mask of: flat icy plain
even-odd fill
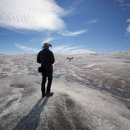
[[[54,65],[54,75],[52,87],[54,94],[52,97],[45,97],[43,100],[41,97],[41,74],[37,72],[37,69],[40,65],[36,63],[36,55],[30,55],[26,54],[20,55],[0,55],[0,130],[130,130],[130,53],[100,53],[94,54],[88,54],[65,56],[67,55],[55,55],[56,61]],[[73,57],[73,59],[69,61],[66,57]]]

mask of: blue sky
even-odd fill
[[[78,54],[92,52],[119,52],[130,51],[130,0],[63,0],[21,0],[23,1],[15,0],[0,0],[0,53],[9,53],[13,54],[24,53],[37,53],[41,49],[43,42],[49,42],[54,46],[50,49],[56,53],[69,54]]]

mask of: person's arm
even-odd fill
[[[37,63],[41,63],[40,54],[41,53],[38,53],[37,58]]]
[[[51,61],[51,63],[52,65],[55,61],[54,54],[52,52]]]

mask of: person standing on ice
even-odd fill
[[[55,61],[54,55],[52,51],[49,50],[49,47],[52,47],[52,45],[48,43],[44,43],[44,44],[41,51],[38,53],[37,58],[37,62],[41,64],[41,67],[39,67],[38,71],[42,73],[42,80],[41,87],[42,97],[49,96],[49,95],[53,95],[53,93],[51,91],[51,87],[53,76],[53,64]],[[47,86],[47,90],[45,86],[47,80],[48,80]]]

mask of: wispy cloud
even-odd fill
[[[64,10],[66,10],[64,13],[64,15],[68,17],[69,16],[73,16],[71,15],[75,14],[75,8],[74,7],[70,7]]]
[[[87,32],[87,30],[80,30],[78,31],[72,32],[68,31],[60,33],[61,35],[66,36],[72,36],[72,37],[80,35]]]
[[[92,53],[96,53],[90,50],[84,49],[85,48],[81,46],[77,46],[65,45],[60,45],[62,46],[58,46],[51,48],[52,51],[57,54],[69,54],[67,55],[77,54]],[[36,48],[33,48],[19,44],[15,44],[16,47],[27,52],[28,53],[38,53],[40,50]]]
[[[130,19],[125,20],[129,23],[129,24],[126,30],[127,30],[127,33],[130,33]]]
[[[39,31],[44,30],[57,30],[61,29],[65,27],[64,21],[61,18],[62,15],[64,15],[64,11],[63,8],[59,7],[54,0],[20,0],[22,1],[16,0],[0,0],[0,26],[3,27],[13,29],[18,29],[35,30]]]
[[[119,5],[123,10],[128,9],[130,9],[130,1],[128,0],[113,0],[114,2],[119,4]]]
[[[63,45],[59,46],[52,48],[52,51],[55,53],[62,54],[66,54],[70,55],[75,54],[79,54],[90,53],[94,53],[94,52],[86,49],[82,49],[84,48],[80,46],[73,46],[75,47],[68,45]]]
[[[19,44],[15,44],[16,47],[22,50],[29,52],[37,52],[40,51],[36,48],[33,48]]]
[[[94,19],[86,22],[89,24],[93,24],[98,22],[100,20],[96,19]]]
[[[74,15],[78,13],[79,14],[80,13],[78,9],[78,6],[84,1],[82,0],[78,0],[74,2],[73,1],[70,5],[69,4],[67,8],[65,8],[65,10],[64,14],[68,16],[66,17]]]
[[[130,18],[126,20],[126,22],[130,22]]]

